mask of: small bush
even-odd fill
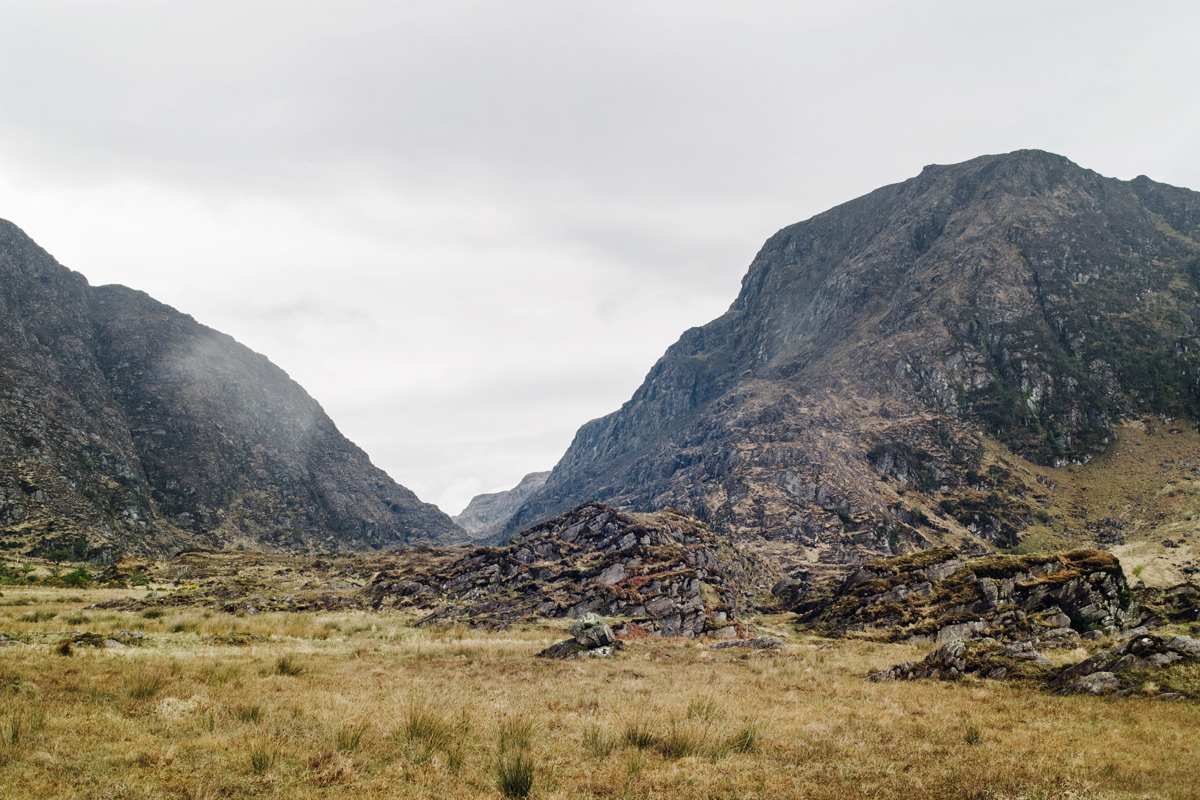
[[[56,612],[43,611],[39,611],[20,617],[20,621],[34,623],[38,623],[51,620],[57,616]]]
[[[532,760],[526,751],[522,750],[517,752],[503,755],[497,761],[497,787],[505,798],[528,798],[532,791],[534,779],[534,770]]]
[[[164,616],[164,612],[158,609],[149,609],[142,612],[141,616],[146,619],[155,620]]]
[[[981,742],[983,737],[979,728],[974,725],[970,725],[965,730],[963,738],[966,744],[973,746]]]
[[[55,649],[58,654],[62,656],[69,657],[74,655],[74,653],[70,639],[64,639]]]
[[[93,577],[85,567],[81,566],[76,569],[68,573],[61,578],[62,585],[70,587],[81,588],[89,587],[92,583]]]

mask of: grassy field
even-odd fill
[[[851,641],[828,642],[796,635],[782,617],[760,620],[759,626],[788,640],[783,654],[750,654],[683,641],[634,641],[613,660],[548,662],[532,655],[564,634],[560,626],[488,634],[462,629],[413,629],[402,616],[365,613],[234,616],[191,608],[144,613],[89,610],[86,606],[128,591],[6,587],[0,602],[0,630],[24,643],[0,649],[0,798],[454,798],[528,795],[537,798],[750,798],[1194,798],[1200,769],[1200,709],[1193,703],[1055,696],[998,682],[874,684],[863,678],[868,672],[924,654],[918,648]],[[123,629],[143,632],[144,645],[116,650],[77,646],[67,656],[59,645],[69,630],[112,634]],[[233,632],[267,637],[239,647],[205,639]]]

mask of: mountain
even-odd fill
[[[832,563],[942,543],[974,551],[1017,544],[1031,526],[1065,537],[1079,527],[1050,491],[1069,471],[1110,450],[1126,425],[1139,419],[1196,419],[1200,409],[1200,194],[1140,177],[1128,182],[1107,178],[1051,153],[1028,150],[924,169],[917,177],[870,193],[774,234],[756,255],[729,311],[714,321],[686,332],[651,369],[643,384],[618,411],[584,425],[544,485],[504,526],[511,533],[589,499],[638,512],[676,506],[735,538],[754,539],[799,563]]]
[[[543,486],[550,473],[546,471],[527,474],[515,487],[506,491],[476,495],[459,515],[452,517],[453,521],[463,529],[475,541],[481,541],[501,532],[504,525],[520,507],[535,491]]]
[[[160,554],[188,547],[271,549],[298,551],[362,550],[459,540],[463,533],[437,507],[424,503],[373,465],[365,453],[343,437],[315,400],[268,359],[140,292],[120,286],[91,287],[83,276],[62,266],[13,224],[0,220],[0,546],[30,552],[73,547],[100,561],[125,553]]]

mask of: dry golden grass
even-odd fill
[[[614,660],[543,661],[532,654],[562,636],[561,629],[532,627],[505,633],[414,629],[400,616],[361,613],[236,617],[194,609],[170,610],[161,617],[82,609],[108,591],[6,590],[0,606],[0,630],[22,633],[33,643],[0,649],[0,798],[442,798],[501,797],[497,767],[532,764],[534,798],[622,797],[987,798],[1195,798],[1195,776],[1200,768],[1200,711],[1194,703],[1058,697],[994,682],[873,684],[863,679],[868,672],[923,654],[918,648],[847,640],[822,650],[823,641],[793,638],[782,655],[752,655],[685,642],[635,642]],[[147,644],[115,651],[77,646],[71,656],[60,655],[54,645],[68,629],[106,632],[141,627]],[[209,646],[202,637],[235,630],[271,637],[244,647]],[[782,617],[761,621],[773,632],[788,633]],[[20,617],[52,613],[51,619],[21,622]]]

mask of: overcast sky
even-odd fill
[[[1200,188],[1200,2],[1176,2],[844,2],[570,2],[401,2],[0,0],[0,213],[93,283],[121,283],[144,291],[270,357],[315,396],[342,430],[398,481],[454,514],[476,493],[511,488],[526,472],[553,467],[581,423],[619,408],[678,334],[725,311],[758,247],[773,231],[883,185],[912,177],[925,166],[1033,146],[1057,152],[1103,174]]]

